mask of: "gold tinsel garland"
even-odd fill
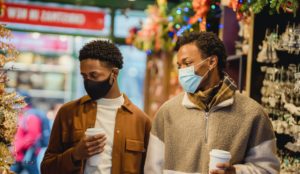
[[[14,162],[14,157],[10,149],[17,129],[17,121],[18,115],[20,111],[25,105],[24,98],[19,96],[14,92],[9,93],[5,91],[5,84],[8,79],[6,73],[8,69],[4,68],[5,64],[15,60],[18,53],[13,45],[9,43],[12,36],[11,31],[6,28],[4,24],[0,24],[0,174],[8,174],[13,173],[10,171],[10,167]],[[0,1],[0,6],[2,6],[3,1]]]

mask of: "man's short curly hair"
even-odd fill
[[[109,66],[111,67],[115,67],[119,69],[122,69],[123,65],[123,57],[120,51],[115,44],[111,43],[110,41],[104,40],[96,40],[92,41],[83,46],[79,53],[79,60],[81,61],[87,59],[93,59],[98,60],[104,62]]]
[[[222,74],[223,70],[225,69],[227,56],[224,44],[223,43],[217,36],[217,35],[211,32],[190,32],[192,33],[187,33],[181,37],[179,38],[178,47],[179,48],[186,44],[195,43],[195,44],[198,48],[200,52],[202,57],[205,58],[215,55],[218,57],[218,66],[220,74]]]

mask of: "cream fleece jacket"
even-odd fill
[[[146,162],[144,170],[145,174],[191,174],[208,174],[209,152],[213,149],[220,149],[230,151],[232,157],[231,162],[236,168],[238,174],[272,174],[279,173],[280,165],[279,161],[276,155],[276,145],[275,136],[269,119],[267,115],[259,104],[253,100],[236,92],[233,97],[225,101],[214,107],[208,112],[201,110],[190,101],[186,93],[181,94],[165,103],[158,112],[153,122],[147,154]]]

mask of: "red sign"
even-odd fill
[[[95,30],[102,30],[104,27],[104,21],[105,13],[100,10],[83,10],[66,8],[60,7],[44,6],[31,4],[13,3],[5,3],[5,8],[4,13],[0,17],[0,21],[3,22],[15,23],[37,25],[60,27],[73,28]]]
[[[26,33],[22,33],[14,32],[13,34],[14,36],[12,40],[12,43],[18,50],[23,51],[30,51],[44,53],[70,53],[72,49],[72,45],[70,41],[70,37],[68,36],[45,35],[36,35],[35,37],[35,33],[30,34]]]

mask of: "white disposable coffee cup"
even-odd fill
[[[88,128],[85,133],[86,136],[92,136],[100,134],[105,134],[105,133],[104,129],[100,128]]]
[[[87,164],[91,166],[98,166],[100,162],[103,155],[101,153],[99,154],[93,155],[93,156],[87,159]],[[93,136],[101,134],[105,134],[105,133],[104,129],[100,128],[88,128],[85,133],[85,135],[89,137],[92,136]]]
[[[209,172],[211,170],[219,169],[216,165],[219,163],[228,163],[230,161],[231,157],[231,156],[230,152],[222,150],[216,149],[212,149],[210,153]]]

